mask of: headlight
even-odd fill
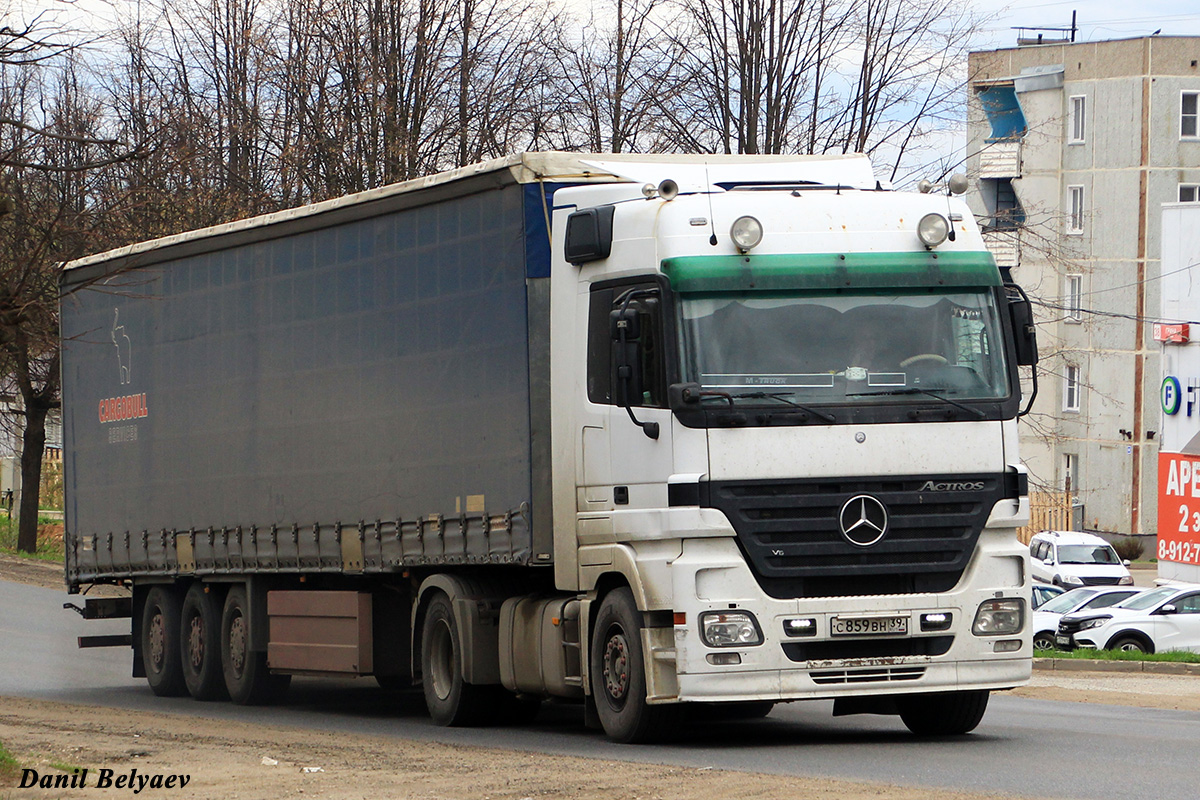
[[[917,232],[920,240],[927,248],[935,247],[947,239],[949,231],[949,221],[941,215],[936,213],[930,213],[921,218],[918,224]]]
[[[1125,576],[1118,579],[1118,585],[1133,585],[1134,582],[1132,576]]]
[[[1108,621],[1112,617],[1105,617],[1103,618],[1098,618],[1086,620],[1080,624],[1080,631],[1099,627]]]
[[[700,615],[700,625],[702,638],[707,645],[714,647],[756,646],[763,644],[763,637],[754,615],[747,611],[731,610],[732,611],[705,612]]]
[[[1078,576],[1070,575],[1060,576],[1063,583],[1082,586],[1084,584],[1083,579]]]
[[[980,636],[1007,635],[1020,632],[1023,628],[1023,622],[1024,602],[1019,599],[987,600],[979,606],[973,625],[973,634]]]

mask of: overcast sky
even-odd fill
[[[1070,28],[1072,11],[1076,12],[1077,40],[1082,42],[1145,36],[1160,30],[1162,35],[1200,35],[1200,2],[1192,0],[1092,0],[1083,3],[1078,0],[1015,0],[1001,9],[997,19],[989,23],[981,34],[977,49],[1015,46],[1018,33],[1016,27],[1035,27]],[[989,13],[997,4],[988,0],[971,0],[982,13]],[[1044,31],[1045,38],[1061,37],[1068,34]],[[1030,31],[1027,35],[1032,39],[1037,33]]]

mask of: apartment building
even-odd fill
[[[1200,37],[1153,37],[1084,43],[1051,43],[972,53],[969,62],[968,170],[974,181],[969,198],[1000,265],[1009,267],[1037,305],[1041,356],[1037,398],[1022,427],[1022,446],[1033,484],[1049,490],[1071,490],[1077,503],[1077,522],[1087,529],[1138,534],[1156,533],[1156,513],[1161,343],[1154,341],[1151,322],[1160,307],[1161,206],[1165,203],[1200,201]]]

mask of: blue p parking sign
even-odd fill
[[[1178,379],[1172,376],[1167,376],[1163,381],[1161,386],[1160,393],[1161,403],[1163,411],[1168,415],[1174,415],[1179,411],[1182,393],[1180,384]]]

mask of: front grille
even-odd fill
[[[1120,579],[1117,577],[1082,577],[1083,585],[1089,586],[1112,585],[1118,585]]]
[[[832,640],[782,643],[784,654],[791,660],[795,662],[853,659],[888,658],[911,656],[940,656],[948,652],[955,639],[952,635],[930,637]]]
[[[996,502],[1016,492],[1002,474],[898,477],[885,479],[761,481],[712,481],[700,485],[700,505],[724,511],[737,533],[737,541],[760,585],[771,597],[782,598],[945,592],[955,586],[965,568],[987,518]],[[889,514],[888,532],[878,543],[865,547],[850,543],[840,532],[838,517],[843,505],[854,496],[867,494],[883,502]],[[921,491],[930,483],[970,486],[952,491]]]
[[[821,685],[900,681],[909,681],[921,679],[926,671],[924,667],[880,667],[882,668],[811,672],[810,676],[814,683]]]

